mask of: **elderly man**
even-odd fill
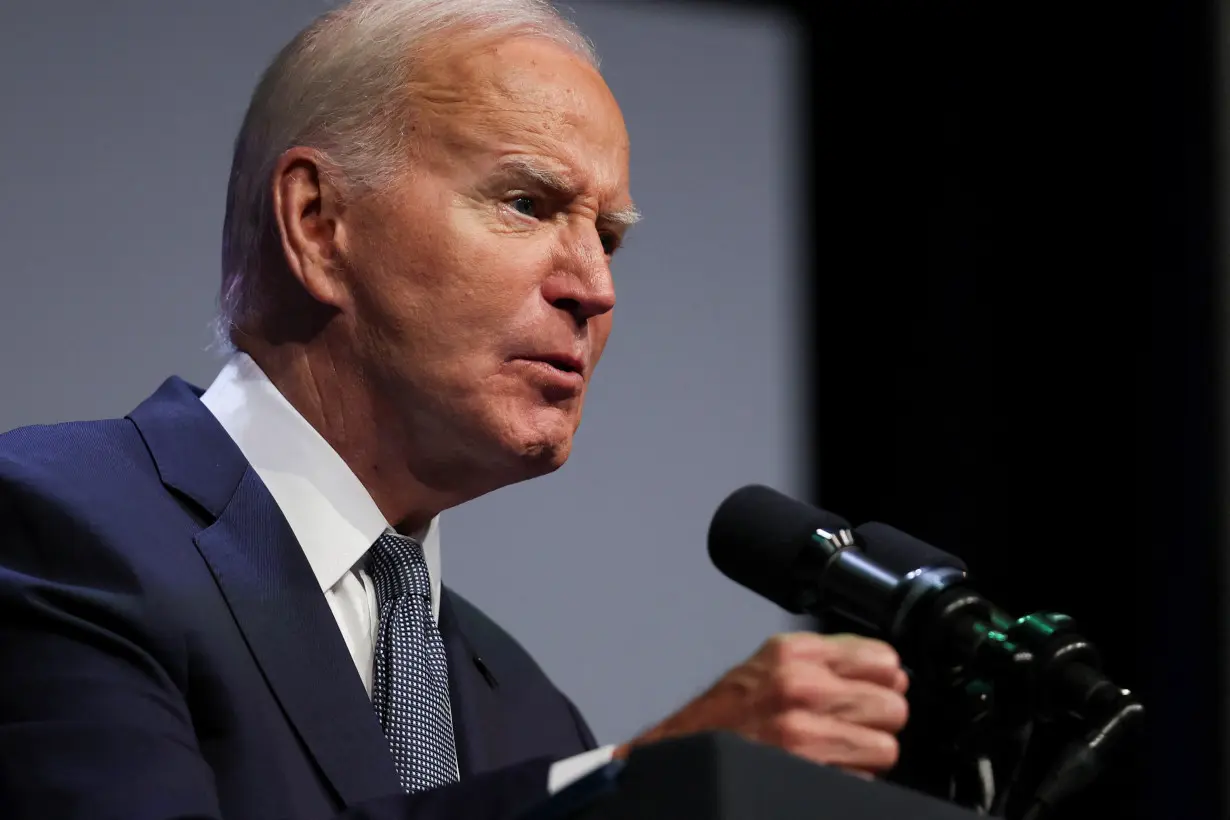
[[[436,518],[442,511],[499,488],[553,471],[567,460],[590,379],[609,334],[615,300],[610,263],[636,214],[629,192],[626,127],[585,40],[541,0],[368,0],[325,14],[283,50],[260,81],[237,140],[224,228],[223,325],[236,352],[206,391],[172,378],[124,419],[15,430],[0,439],[0,814],[7,818],[155,818],[497,817],[533,804],[594,766],[643,742],[719,728],[871,776],[892,767],[905,714],[905,675],[889,647],[863,638],[779,635],[670,718],[625,743],[599,749],[579,713],[511,637],[441,582]]]

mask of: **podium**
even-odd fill
[[[637,748],[627,757],[584,777],[523,816],[520,820],[879,820],[967,820],[981,816],[930,796],[889,783],[866,780],[833,768],[817,765],[773,747],[748,742],[733,734],[720,732],[699,734]]]

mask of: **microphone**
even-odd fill
[[[875,522],[859,525],[855,530],[862,549],[866,555],[886,568],[901,575],[924,568],[952,567],[967,573],[968,568],[962,559],[887,525]]]
[[[1072,619],[1057,613],[1037,613],[1014,619],[974,590],[963,572],[960,577],[949,576],[944,584],[934,585],[930,598],[913,614],[904,614],[891,636],[916,658],[923,653],[934,661],[976,664],[997,678],[1029,678],[1036,705],[1046,714],[1109,715],[1123,706],[1124,692],[1101,674],[1101,660],[1093,644],[1075,633]],[[932,566],[965,566],[959,559],[889,525],[874,522],[858,526],[856,532],[867,553],[902,566],[920,567],[913,572],[926,575]]]
[[[790,612],[818,615],[832,611],[880,630],[908,664],[963,670],[962,678],[994,681],[1019,706],[1040,717],[1074,716],[1091,728],[1043,782],[1028,816],[1037,817],[1085,786],[1105,767],[1107,756],[1139,722],[1144,709],[1129,692],[1113,685],[1100,671],[1100,660],[1092,645],[1074,632],[1071,618],[1057,613],[1037,613],[1013,619],[971,588],[963,561],[894,528],[874,522],[852,529],[845,519],[761,485],[749,485],[731,494],[717,509],[708,531],[708,551],[715,566],[730,579],[775,602]]]
[[[789,612],[817,615],[832,611],[880,631],[910,666],[944,668],[960,665],[979,670],[982,675],[1022,689],[1042,714],[1108,715],[1120,711],[1128,694],[1101,675],[1099,658],[1092,644],[1074,633],[1071,618],[1055,613],[1039,613],[1012,619],[970,586],[963,561],[890,526],[872,522],[853,530],[845,519],[761,485],[750,485],[733,492],[717,509],[708,531],[708,551],[715,566],[730,579],[777,603]]]
[[[708,550],[713,563],[725,576],[796,614],[834,610],[877,629],[890,615],[899,576],[871,561],[856,549],[852,526],[842,517],[796,500],[764,485],[748,485],[732,493],[717,509],[708,531]]]
[[[895,638],[903,636],[913,612],[935,592],[965,578],[964,565],[956,558],[934,548],[903,542],[896,538],[877,538],[874,552],[860,550],[852,526],[840,516],[789,497],[764,485],[749,485],[732,493],[717,509],[708,532],[708,551],[715,566],[726,576],[795,614],[835,612]],[[936,564],[918,572],[918,559]]]

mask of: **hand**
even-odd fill
[[[776,635],[764,644],[756,654],[721,678],[713,687],[645,734],[616,749],[615,757],[624,758],[632,747],[697,732],[727,730],[757,742],[774,745],[812,761],[842,768],[867,777],[888,770],[896,763],[899,751],[895,735],[907,722],[908,708],[904,695],[909,681],[894,650],[887,643],[852,635],[827,636],[806,632]]]

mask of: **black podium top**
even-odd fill
[[[970,820],[980,815],[934,798],[891,783],[868,781],[833,768],[813,764],[773,747],[752,743],[728,733],[705,733],[636,748],[622,767],[592,774],[588,782],[579,782],[571,795],[565,789],[543,811],[531,812],[530,818],[581,820],[858,820]],[[587,795],[578,807],[562,811],[561,807],[575,804],[578,793]]]

